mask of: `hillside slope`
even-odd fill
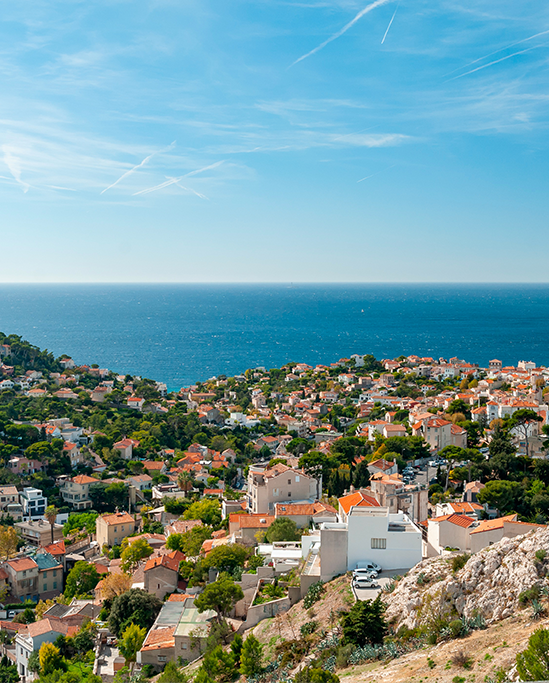
[[[462,569],[454,573],[452,569],[452,556],[425,560],[411,569],[405,577],[399,581],[394,591],[384,597],[387,607],[386,617],[397,631],[402,625],[409,628],[425,625],[435,618],[473,617],[479,613],[488,625],[515,614],[519,606],[519,595],[536,584],[548,586],[547,574],[549,570],[549,529],[543,528],[513,539],[505,539],[473,555]]]

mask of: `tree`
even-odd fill
[[[77,561],[67,577],[64,594],[66,598],[70,600],[74,597],[86,595],[91,593],[99,581],[100,577],[94,565],[84,561]]]
[[[300,537],[295,521],[287,517],[278,517],[266,531],[265,536],[266,541],[270,543],[281,541],[297,541]]]
[[[182,491],[188,492],[192,489],[194,485],[194,481],[192,476],[188,471],[183,471],[178,474],[177,479],[177,483],[179,487]]]
[[[515,455],[515,449],[506,430],[504,428],[501,420],[495,420],[489,425],[493,431],[491,440],[489,444],[489,454],[491,459],[499,455]],[[495,422],[494,427],[491,426]]]
[[[240,656],[240,673],[248,677],[255,677],[261,672],[262,668],[263,647],[256,637],[251,633],[246,639],[243,644]]]
[[[532,426],[537,422],[542,422],[543,418],[534,411],[530,409],[518,409],[512,416],[510,422],[512,429],[516,432],[519,437],[524,439],[525,443],[525,453],[526,457],[529,457],[529,437],[531,433]]]
[[[132,578],[129,574],[123,573],[108,573],[102,580],[100,590],[102,601],[110,601],[129,590],[132,584]]]
[[[235,568],[243,566],[249,554],[248,549],[238,544],[227,545],[219,546],[208,553],[202,562],[202,565],[205,570],[212,568],[216,568],[221,572],[233,572]]]
[[[204,499],[191,504],[184,514],[184,519],[191,520],[200,519],[205,525],[218,526],[221,521],[221,508],[219,500],[215,499]]]
[[[497,508],[500,514],[506,514],[515,511],[518,505],[522,501],[523,495],[523,489],[520,483],[514,481],[500,480],[493,480],[486,483],[485,487],[477,494],[478,502],[483,505],[487,504],[491,507]]]
[[[55,671],[64,669],[64,663],[59,649],[53,643],[45,642],[40,646],[39,654],[40,670],[42,674],[47,675],[52,673]]]
[[[0,683],[18,683],[20,679],[19,680],[19,675],[17,670],[17,666],[10,662],[6,655],[3,655],[0,661]],[[29,657],[28,665],[30,669],[31,657]]]
[[[143,537],[128,544],[121,554],[121,567],[124,573],[132,573],[141,560],[149,556],[153,553],[153,549]]]
[[[343,634],[343,645],[354,644],[362,647],[367,643],[381,643],[387,631],[387,625],[384,616],[386,608],[379,595],[375,600],[357,601],[348,613],[342,618]]]
[[[145,639],[147,632],[147,628],[141,628],[136,624],[130,624],[124,631],[121,638],[118,643],[118,647],[122,655],[126,659],[126,664],[130,664],[130,672],[136,659],[137,654],[141,648]]]
[[[298,464],[299,468],[303,469],[305,473],[317,479],[321,476],[327,481],[331,470],[338,465],[338,464],[335,458],[330,458],[324,454],[317,451],[310,451],[300,457]]]
[[[58,508],[53,505],[49,505],[45,511],[44,516],[49,523],[51,531],[51,543],[54,544],[54,526],[56,522],[57,516],[59,511]]]
[[[516,656],[517,671],[522,681],[539,681],[549,679],[549,629],[538,629],[530,636],[527,648]]]
[[[194,557],[198,555],[204,541],[211,538],[213,530],[208,526],[195,526],[187,532],[179,534],[170,534],[166,542],[166,548],[173,550],[179,550],[189,557]]]
[[[4,556],[6,560],[17,551],[18,541],[17,533],[14,527],[4,527],[0,527],[0,553]]]
[[[203,591],[195,600],[195,606],[200,613],[210,609],[217,611],[218,621],[221,621],[223,616],[227,615],[235,604],[244,597],[242,589],[231,578],[225,577],[205,586]]]
[[[364,458],[357,464],[355,468],[352,476],[353,486],[357,489],[364,488],[368,487],[370,480],[370,472],[368,468],[368,461]]]
[[[183,672],[179,670],[175,662],[172,661],[167,663],[165,667],[163,672],[158,679],[158,683],[187,683],[187,678]]]
[[[243,645],[243,640],[242,636],[238,633],[236,633],[230,645],[230,650],[233,655],[235,663],[235,668],[240,668],[240,661]]]
[[[340,678],[336,675],[319,667],[309,666],[303,668],[295,675],[294,680],[295,683],[340,683]]]
[[[37,604],[34,612],[37,619],[39,620],[43,618],[45,612],[56,603],[53,599],[50,599],[45,601],[41,600]]]
[[[108,624],[111,631],[118,637],[119,637],[130,623],[149,629],[154,622],[162,606],[161,601],[155,596],[141,589],[130,589],[130,590],[115,598],[112,605],[108,620]]]

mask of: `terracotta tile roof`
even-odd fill
[[[459,513],[463,514],[468,512],[470,513],[483,510],[483,508],[480,504],[476,503],[462,502],[452,502],[448,504],[455,513]]]
[[[151,651],[155,650],[175,647],[175,642],[174,635],[176,627],[174,625],[173,627],[159,628],[149,631],[141,651]]]
[[[385,471],[394,467],[395,463],[394,461],[387,461],[383,459],[379,459],[369,463],[369,466],[371,466]]]
[[[67,635],[69,629],[68,625],[63,622],[59,619],[48,617],[27,625],[28,632],[29,636],[33,638],[53,631],[65,635]],[[78,628],[76,628],[77,632]]]
[[[103,515],[102,518],[105,523],[110,526],[113,525],[129,523],[134,523],[134,519],[129,513],[123,512],[119,512],[117,513]]]
[[[77,484],[87,484],[98,483],[99,480],[96,479],[86,475],[76,475],[78,476],[72,478],[72,482],[76,483]]]
[[[38,566],[36,562],[30,558],[24,557],[26,558],[17,559],[8,561],[7,564],[11,567],[17,572],[21,571],[25,571],[33,569],[38,568]]]
[[[48,553],[55,556],[64,555],[66,551],[65,544],[64,540],[60,540],[60,541],[44,546],[44,550]]]
[[[318,502],[310,504],[286,503],[279,503],[275,504],[275,516],[288,516],[295,515],[297,516],[308,515],[312,516],[326,512],[337,514],[336,510],[332,506]]]
[[[348,514],[352,506],[369,507],[380,507],[378,500],[359,491],[338,499],[339,503],[346,514]]]
[[[179,593],[175,593],[170,595],[167,601],[168,602],[183,602],[188,599],[193,597],[192,595],[184,593],[183,594]]]
[[[459,515],[454,513],[454,514],[448,516],[446,521],[447,521],[457,526],[464,528],[468,528],[475,523],[475,519],[465,516],[467,515]]]
[[[518,521],[517,514],[512,514],[507,516],[491,520],[484,520],[479,523],[478,527],[474,529],[471,533],[480,533],[497,529],[503,529],[505,523],[511,523],[517,525],[522,525],[530,529],[546,527],[546,525],[523,522]]]
[[[251,514],[231,513],[229,517],[229,522],[232,524],[237,524],[240,529],[247,528],[268,528],[275,520],[275,515],[257,514]]]
[[[179,563],[185,559],[185,555],[179,551],[174,551],[170,553],[158,556],[151,556],[145,565],[144,572],[149,571],[157,567],[162,566],[177,572],[179,568]]]
[[[203,526],[202,520],[176,520],[169,525],[166,529],[170,533],[185,533],[189,531],[193,528],[199,526]]]
[[[0,631],[16,631],[18,632],[27,630],[27,625],[23,624],[15,623],[11,621],[0,621]]]

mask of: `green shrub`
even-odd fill
[[[312,621],[307,622],[300,627],[300,632],[302,637],[306,637],[308,635],[312,634],[316,629],[318,625],[317,621],[312,620]]]
[[[451,565],[453,573],[456,573],[462,569],[470,558],[470,554],[464,553],[463,554],[456,556],[452,558]]]
[[[519,598],[519,603],[524,606],[536,600],[538,600],[541,594],[541,586],[538,584],[534,584],[528,589],[520,593]]]
[[[355,650],[355,646],[351,644],[342,646],[337,649],[336,658],[336,668],[341,669],[347,667],[351,656]]]
[[[546,549],[540,549],[536,551],[535,556],[536,560],[540,562],[542,562],[546,559],[547,553]]]
[[[457,619],[450,622],[448,626],[450,632],[451,638],[457,638],[461,635],[463,627],[463,623],[462,623],[461,619]]]
[[[320,600],[324,592],[324,585],[322,581],[318,581],[310,586],[307,593],[303,599],[303,608],[308,609],[315,603]]]

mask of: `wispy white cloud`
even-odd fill
[[[30,187],[29,184],[22,180],[21,176],[22,174],[20,160],[15,154],[15,150],[8,145],[3,145],[2,150],[4,155],[3,160],[11,174],[17,183],[23,188],[23,192],[27,193]]]
[[[148,194],[178,183],[185,178],[194,176],[206,171],[217,167],[224,163],[224,160],[222,160],[190,172],[178,177],[171,177],[167,180],[155,186],[144,189],[133,193],[133,196]],[[199,193],[194,193],[199,195]]]
[[[349,22],[341,29],[312,50],[295,60],[290,66],[291,67],[320,51],[330,43],[340,37],[345,33],[358,21],[365,15],[378,7],[386,4],[393,0],[376,0],[363,9]]]
[[[163,153],[170,150],[175,146],[176,142],[174,141],[168,146],[163,149],[153,153],[144,158],[141,162],[124,173],[117,180],[107,187],[102,190],[99,194],[103,194],[114,187],[127,177],[131,175],[140,168],[141,168],[147,164],[149,160],[158,154]]]

